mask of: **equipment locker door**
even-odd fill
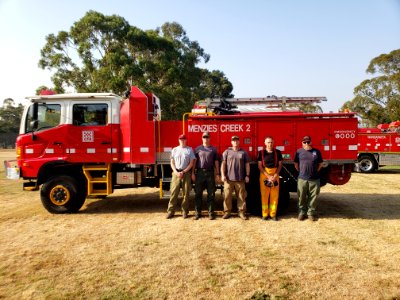
[[[302,148],[302,137],[307,135],[311,137],[312,141],[312,146],[318,149],[321,153],[324,160],[331,159],[332,146],[331,135],[331,121],[327,119],[326,120],[318,119],[305,119],[297,122],[297,128],[297,141],[296,139],[297,148]]]
[[[252,121],[237,120],[233,121],[229,120],[225,120],[217,124],[219,136],[218,141],[219,142],[218,149],[221,153],[229,147],[232,147],[231,140],[232,136],[238,136],[240,139],[240,148],[244,149],[249,154],[252,159],[254,158],[254,141],[253,137],[254,133],[254,122]]]
[[[342,119],[338,121],[331,122],[331,138],[330,142],[331,146],[331,159],[335,159],[344,160],[342,159],[356,160],[357,156],[358,142],[358,136],[357,132],[356,123],[354,119]]]
[[[256,145],[257,151],[258,151],[265,147],[265,137],[272,137],[274,140],[274,146],[282,152],[284,159],[293,159],[293,156],[296,150],[296,142],[294,139],[294,129],[293,131],[294,123],[292,122],[288,122],[282,119],[272,119],[268,121],[257,122]]]

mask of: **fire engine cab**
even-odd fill
[[[358,135],[359,139],[358,144],[358,163],[356,169],[360,172],[369,173],[377,170],[381,166],[400,166],[400,121],[395,121],[388,124],[381,124],[376,127],[378,128],[360,128]]]
[[[185,114],[182,120],[172,121],[162,121],[160,100],[153,93],[145,93],[133,86],[125,99],[115,94],[106,93],[43,95],[28,98],[29,102],[23,113],[19,135],[16,142],[17,162],[7,162],[7,174],[18,174],[13,178],[22,178],[24,189],[40,189],[40,195],[43,206],[51,213],[61,213],[78,212],[88,196],[105,197],[120,188],[145,186],[160,187],[160,191],[168,189],[171,178],[170,155],[172,148],[178,145],[178,136],[183,133],[187,134],[188,145],[194,148],[200,144],[202,132],[207,131],[211,133],[211,141],[220,154],[231,145],[231,135],[240,136],[240,146],[247,151],[254,162],[251,167],[250,182],[247,187],[248,192],[247,203],[249,211],[255,214],[260,211],[259,178],[256,159],[258,151],[264,147],[265,136],[273,136],[276,148],[282,151],[284,159],[284,167],[281,175],[279,207],[284,207],[290,199],[289,192],[295,192],[297,174],[293,164],[294,154],[301,145],[301,136],[310,135],[314,146],[321,151],[325,164],[321,172],[321,185],[327,184],[342,185],[349,181],[357,156],[357,119],[353,113],[316,113],[308,114],[288,110],[267,112],[250,111],[246,113],[234,108],[243,104],[269,106],[281,100],[282,104],[290,102],[290,96],[280,99],[276,97],[212,101],[199,105],[190,113]],[[303,98],[303,101],[316,100]]]

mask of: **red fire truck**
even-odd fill
[[[353,113],[306,114],[292,111],[278,112],[252,112],[244,113],[231,109],[232,102],[222,100],[218,107],[214,104],[213,114],[208,111],[206,106],[198,107],[191,113],[185,114],[181,121],[162,121],[160,101],[154,94],[144,93],[136,87],[132,87],[126,99],[107,93],[43,95],[27,98],[31,101],[24,111],[19,135],[16,142],[17,159],[15,165],[11,161],[7,162],[7,173],[24,180],[24,189],[40,189],[40,195],[43,206],[51,213],[64,213],[77,212],[82,206],[87,196],[104,197],[113,193],[114,189],[130,187],[150,186],[168,189],[171,176],[170,161],[170,153],[173,147],[178,146],[178,134],[185,133],[188,138],[188,145],[194,147],[200,144],[202,132],[207,131],[211,133],[212,142],[217,148],[220,155],[230,145],[231,135],[238,135],[241,140],[241,145],[250,155],[253,161],[247,200],[249,211],[255,214],[260,210],[258,171],[256,161],[257,153],[264,145],[264,138],[269,135],[274,137],[276,147],[282,151],[284,159],[284,167],[281,173],[280,196],[280,207],[284,207],[290,199],[289,192],[296,191],[296,173],[293,163],[293,159],[296,149],[301,147],[301,138],[305,135],[312,136],[314,146],[321,150],[324,160],[324,166],[321,172],[322,184],[342,185],[349,181],[357,156],[357,119]],[[246,99],[251,103],[263,103],[260,99]],[[265,103],[274,103],[277,99],[264,99]],[[284,96],[283,102],[291,100]]]
[[[358,143],[358,161],[356,170],[360,172],[369,173],[377,170],[381,166],[400,166],[400,121],[395,121],[388,124],[381,124],[376,127],[378,128],[360,128],[358,135],[359,140]]]

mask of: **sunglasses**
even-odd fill
[[[312,142],[310,141],[304,141],[301,143],[306,144],[310,144]]]

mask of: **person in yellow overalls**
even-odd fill
[[[259,151],[257,159],[258,163],[258,168],[260,172],[260,187],[262,207],[262,220],[266,220],[271,219],[278,222],[277,214],[277,210],[279,194],[279,174],[281,170],[282,166],[282,154],[280,150],[274,148],[274,141],[272,137],[266,137],[264,141],[266,148]]]

